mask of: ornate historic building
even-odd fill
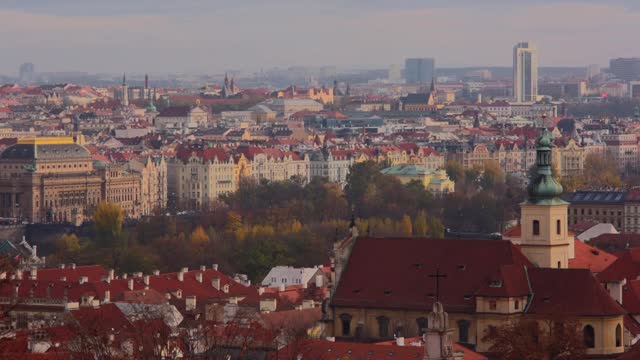
[[[14,218],[36,223],[60,223],[64,222],[79,223],[91,217],[99,202],[106,200],[116,202],[124,208],[126,217],[140,217],[141,207],[140,188],[141,184],[139,174],[130,174],[120,168],[108,167],[95,167],[89,152],[82,146],[75,143],[71,137],[42,137],[19,139],[17,143],[7,148],[0,156],[0,216]]]
[[[237,188],[237,182],[236,165],[233,158],[229,155],[225,149],[218,147],[208,147],[202,146],[187,146],[179,148],[175,158],[171,159],[168,164],[168,189],[170,206],[179,208],[198,209],[212,205],[222,194],[234,192]]]

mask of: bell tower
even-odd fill
[[[568,268],[568,260],[574,258],[574,239],[568,235],[568,203],[560,198],[563,188],[552,175],[551,153],[553,142],[551,135],[545,127],[537,140],[536,169],[536,175],[531,179],[527,190],[528,194],[527,200],[521,204],[521,249],[531,262],[540,267],[547,268]]]

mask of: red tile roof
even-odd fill
[[[185,163],[193,156],[199,157],[205,161],[214,161],[215,158],[220,162],[227,161],[229,157],[229,153],[224,148],[218,147],[211,147],[201,148],[182,146],[177,150],[176,157]]]
[[[621,256],[611,265],[598,274],[598,279],[602,282],[617,281],[625,279],[637,279],[640,274],[640,248],[634,248],[627,251]]]
[[[583,269],[563,269],[531,268],[528,273],[534,295],[529,308],[529,313],[551,315],[558,314],[580,316],[616,316],[625,314],[624,310],[608,293],[589,270]]]
[[[343,274],[333,299],[333,305],[368,307],[413,309],[430,311],[434,300],[435,282],[429,276],[438,268],[448,276],[441,284],[441,300],[448,312],[466,312],[475,311],[475,302],[472,298],[500,269],[501,265],[531,266],[530,262],[512,242],[501,240],[448,240],[393,238],[364,238],[358,238],[353,248],[347,267],[348,271]]]
[[[601,272],[616,261],[617,257],[603,250],[598,249],[581,241],[582,240],[575,239],[575,258],[569,260],[569,267],[572,268],[588,269],[597,274]]]
[[[66,277],[67,281],[74,282],[78,282],[81,277],[87,277],[89,282],[97,281],[101,281],[104,276],[108,275],[108,270],[99,265],[83,265],[75,266],[74,270],[71,265],[67,265],[64,269],[58,268],[46,268],[37,270],[37,276],[38,280],[48,281],[59,280],[63,277]],[[28,278],[29,271],[25,271],[23,277],[24,279]]]

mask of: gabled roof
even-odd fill
[[[184,117],[188,116],[192,108],[191,106],[171,106],[166,108],[157,116],[160,117]]]
[[[333,299],[333,305],[381,308],[396,308],[430,311],[434,300],[435,282],[429,275],[434,274],[437,268],[448,276],[441,282],[441,301],[448,312],[475,312],[475,302],[472,297],[499,271],[502,265],[530,266],[530,262],[512,242],[501,240],[471,240],[403,238],[379,238],[363,237],[356,240],[347,267],[340,280]]]
[[[528,273],[534,295],[528,313],[550,315],[597,316],[616,316],[625,314],[624,310],[608,293],[588,269],[565,269],[531,268]]]
[[[575,258],[569,260],[569,267],[577,269],[589,269],[595,274],[599,273],[614,263],[617,259],[617,257],[603,250],[598,249],[581,241],[582,240],[575,239]]]
[[[626,279],[636,279],[640,274],[640,248],[633,248],[622,254],[612,265],[611,265],[598,274],[598,279],[602,282],[618,281]]]

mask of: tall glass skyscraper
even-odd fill
[[[432,58],[407,58],[405,61],[405,77],[406,83],[416,84],[417,83],[430,83],[435,76],[435,60]]]
[[[537,50],[532,42],[529,41],[525,42],[521,42],[515,45],[513,51],[513,94],[516,102],[524,102],[537,101],[538,89],[538,65]]]

